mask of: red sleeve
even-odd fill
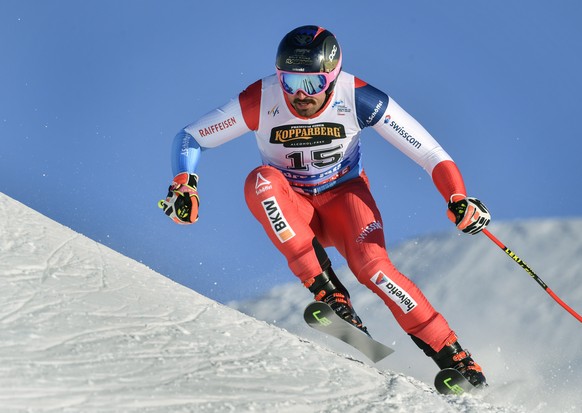
[[[255,131],[258,129],[259,123],[260,107],[261,95],[262,81],[259,80],[247,87],[244,91],[239,94],[239,102],[241,107],[244,120],[249,129]]]
[[[462,195],[463,199],[466,195],[466,190],[462,176],[458,168],[454,162],[450,160],[446,160],[437,164],[432,171],[432,178],[435,185],[447,202],[451,201],[451,196],[455,194]]]

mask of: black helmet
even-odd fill
[[[335,36],[327,30],[321,27],[308,25],[299,27],[291,31],[283,38],[278,47],[276,59],[276,67],[278,71],[313,73],[333,73],[333,81],[338,76],[341,69],[342,56],[339,44]]]

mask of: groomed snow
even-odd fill
[[[447,239],[429,238],[396,250],[419,273],[437,272],[437,263],[426,264],[415,255],[433,251],[449,263],[449,274],[432,277],[428,291],[442,303],[453,288],[465,291],[462,300],[454,299],[459,311],[451,315],[467,343],[488,371],[494,383],[507,379],[514,392],[493,383],[490,391],[480,397],[444,398],[430,388],[429,362],[406,344],[382,308],[364,294],[357,300],[374,332],[384,330],[398,351],[379,366],[371,366],[359,354],[329,349],[335,345],[319,335],[308,341],[310,332],[292,321],[309,298],[304,292],[279,301],[275,293],[263,300],[264,307],[253,306],[260,315],[279,326],[260,321],[211,300],[43,216],[0,193],[0,381],[0,412],[443,412],[580,412],[580,323],[557,307],[536,284],[483,246],[483,267],[489,267],[489,284],[485,289],[480,270],[468,270],[471,260],[459,253],[451,253]],[[573,237],[582,230],[582,221],[548,222],[533,227],[552,238],[543,249],[526,252],[540,261],[553,250],[562,251],[561,262],[539,264],[555,291],[573,304],[582,303],[582,292],[575,276],[579,273],[580,241],[567,251],[554,232],[572,228]],[[459,285],[455,273],[461,269],[468,285]],[[289,321],[289,330],[300,329],[297,335],[279,328]],[[511,226],[499,230],[500,236],[514,231]],[[277,290],[286,293],[295,287],[284,286]],[[522,230],[531,237],[528,224]],[[520,245],[536,244],[528,240]]]

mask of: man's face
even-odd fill
[[[325,101],[326,97],[326,93],[320,93],[316,95],[311,96],[304,93],[304,92],[300,90],[293,95],[290,95],[285,93],[285,97],[298,114],[303,117],[310,117],[317,113],[322,107]]]

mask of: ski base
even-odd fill
[[[452,368],[447,368],[438,372],[435,378],[435,387],[438,392],[445,395],[460,395],[471,392],[476,388],[458,371]]]
[[[308,325],[317,330],[337,338],[358,350],[373,362],[376,363],[393,353],[393,349],[375,340],[365,333],[341,318],[336,313],[328,304],[321,302],[312,302],[306,308],[304,312],[304,318]]]

